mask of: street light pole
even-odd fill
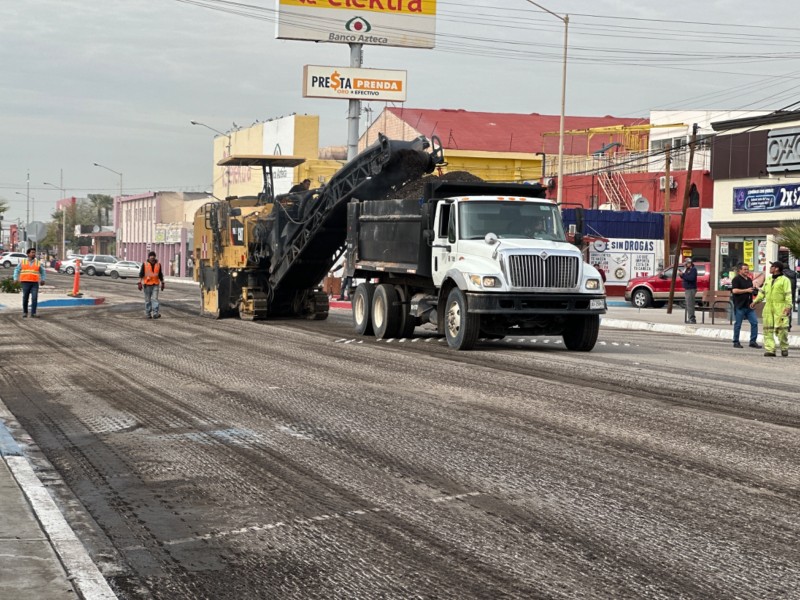
[[[569,15],[561,16],[540,5],[532,0],[526,0],[532,4],[563,22],[564,26],[563,60],[562,69],[561,104],[559,139],[558,167],[557,200],[559,204],[563,201],[563,161],[564,139],[565,106],[566,94],[567,60]]]
[[[24,196],[26,199],[26,223],[22,229],[23,233],[23,237],[22,241],[24,242],[25,250],[27,250],[27,229],[29,217],[30,204],[29,183],[28,179],[28,185],[27,190],[25,194],[17,191],[13,192],[17,195]]]
[[[201,126],[210,130],[222,136],[227,138],[227,144],[226,148],[227,152],[227,156],[231,156],[231,135],[220,131],[203,123],[192,120],[190,122],[192,125]],[[226,176],[227,186],[226,197],[230,197],[230,167],[226,167]]]
[[[120,179],[119,184],[119,195],[121,199],[123,192],[123,175],[122,173],[103,165],[97,163],[93,163],[94,166],[102,168],[118,175]]]

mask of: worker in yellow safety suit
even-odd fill
[[[791,284],[789,280],[783,273],[783,264],[777,260],[770,265],[770,277],[766,278],[763,286],[751,305],[751,309],[759,302],[765,302],[763,313],[764,329],[764,356],[776,356],[774,335],[777,335],[782,357],[788,356],[788,320],[791,313]]]

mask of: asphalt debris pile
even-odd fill
[[[424,186],[427,182],[436,181],[463,182],[483,182],[484,180],[466,171],[453,171],[440,176],[431,174],[409,182],[395,190],[388,193],[383,199],[403,199],[422,198],[424,194]]]

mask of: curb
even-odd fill
[[[0,452],[17,484],[28,502],[39,524],[57,555],[69,579],[83,600],[118,600],[107,581],[89,555],[87,550],[69,525],[47,489],[38,478],[33,468],[6,426],[5,421],[12,416],[0,398]]]
[[[650,331],[688,336],[695,336],[719,339],[732,342],[733,338],[733,333],[731,329],[719,329],[707,327],[694,327],[686,325],[674,325],[649,322],[630,321],[621,319],[605,318],[601,317],[601,326],[618,329],[646,331]],[[800,336],[792,335],[788,337],[789,347],[800,347]],[[763,343],[763,335],[759,334],[757,340]]]

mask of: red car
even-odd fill
[[[655,307],[661,307],[668,300],[673,270],[672,267],[653,275],[633,278],[628,282],[625,292],[625,300],[630,302],[638,308]],[[709,290],[710,276],[710,262],[698,262],[694,264],[698,273],[697,282],[698,298],[699,302],[702,293]],[[682,280],[679,275],[676,279],[674,299],[682,301],[686,298]],[[679,265],[679,273],[683,272],[685,266]]]

